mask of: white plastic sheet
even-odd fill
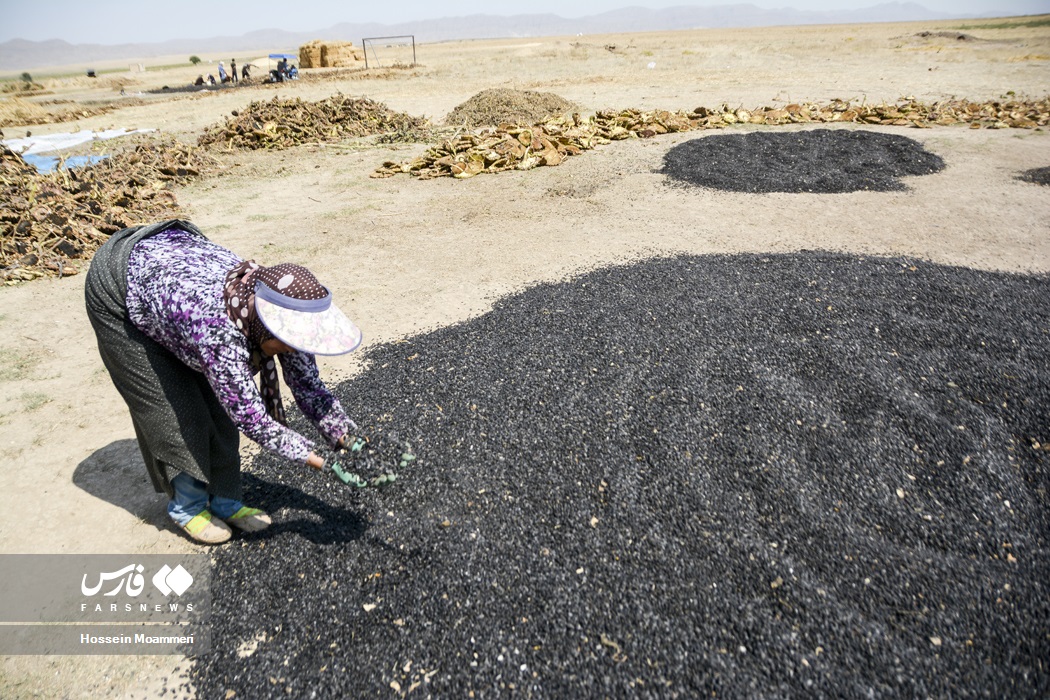
[[[4,140],[1,142],[15,153],[20,155],[27,154],[37,154],[70,148],[81,144],[96,140],[105,140],[137,133],[149,133],[156,129],[110,129],[98,131],[83,131],[71,133],[59,133]]]

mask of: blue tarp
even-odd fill
[[[271,59],[288,59],[297,60],[297,55],[295,54],[270,54],[269,57]]]
[[[34,154],[22,154],[21,157],[27,163],[35,167],[39,173],[44,174],[57,169],[61,160],[60,157]],[[64,159],[63,167],[67,169],[86,167],[102,161],[109,156],[92,156],[69,156]]]

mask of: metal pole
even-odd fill
[[[374,42],[380,40],[395,39],[401,39],[407,37],[411,37],[413,56],[412,66],[416,65],[417,58],[416,51],[415,39],[414,35],[397,35],[394,36],[362,38],[361,43],[365,54],[366,70],[369,66],[368,61],[368,50],[365,42],[370,40]],[[373,55],[377,67],[382,67],[378,58],[378,54],[374,50],[374,43],[373,44]]]

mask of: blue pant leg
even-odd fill
[[[242,501],[219,496],[212,496],[210,503],[210,509],[213,514],[222,519],[226,519],[231,517],[244,506]]]
[[[170,517],[180,526],[184,526],[194,517],[208,508],[208,498],[207,485],[185,472],[181,472],[170,481],[175,495],[169,502],[167,509]]]

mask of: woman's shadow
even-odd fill
[[[357,513],[328,503],[288,484],[276,484],[262,480],[242,470],[242,480],[246,501],[270,511],[275,523],[263,532],[250,534],[238,533],[235,538],[256,540],[273,538],[287,533],[296,534],[316,544],[336,544],[361,538],[366,530],[366,521]],[[167,496],[155,491],[149,478],[136,439],[114,441],[93,453],[76,466],[72,479],[74,484],[93,496],[124,509],[142,521],[162,530],[177,529],[167,514]]]

